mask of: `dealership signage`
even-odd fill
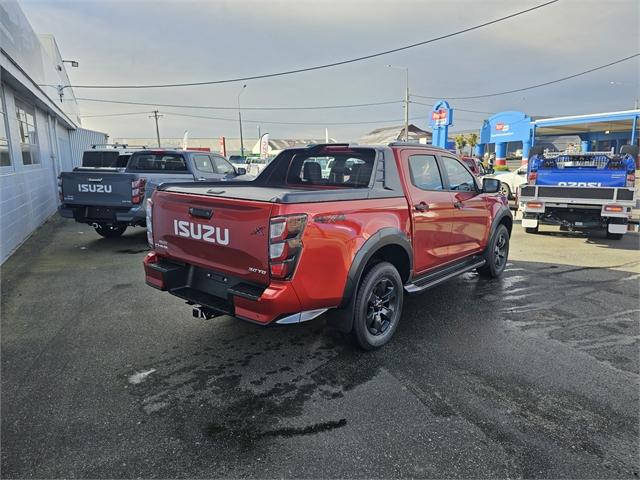
[[[531,118],[522,112],[514,111],[507,111],[496,114],[485,121],[480,133],[480,143],[485,144],[511,142],[517,141],[530,142],[531,136]]]
[[[432,133],[433,135],[432,144],[444,148],[447,146],[448,132],[448,127],[453,124],[453,110],[445,100],[441,100],[435,104],[431,113],[430,125],[432,126]]]

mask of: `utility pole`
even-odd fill
[[[409,68],[405,67],[397,66],[388,64],[387,67],[405,70],[406,76],[406,83],[404,105],[404,138],[405,142],[408,142],[409,136],[408,127],[409,129],[409,104],[410,100],[409,87]]]
[[[238,115],[239,121],[240,139],[241,157],[245,158],[244,157],[243,133],[242,124],[241,112],[240,101],[240,97],[247,85],[245,84],[244,83],[237,97]]]
[[[409,70],[407,66],[406,71],[406,81],[405,104],[405,142],[408,142],[409,138],[409,134],[408,130],[409,126]]]
[[[154,114],[148,117],[150,118],[154,118],[155,120],[156,131],[157,139],[157,143],[158,147],[161,147],[161,143],[160,136],[158,119],[162,117],[162,115],[159,115],[159,111],[155,109],[152,113]]]

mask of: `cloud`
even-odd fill
[[[535,5],[538,1],[345,1],[211,1],[65,2],[44,0],[21,3],[36,31],[55,34],[64,56],[80,60],[80,68],[70,72],[74,84],[186,82],[266,73],[346,59],[420,41]],[[291,76],[250,82],[241,99],[244,106],[346,104],[402,99],[404,86],[403,72],[386,68],[387,63],[410,67],[411,92],[426,95],[467,95],[506,90],[557,78],[628,55],[637,49],[639,4],[632,0],[603,2],[564,0],[536,12],[438,43],[355,64]],[[585,113],[631,107],[637,91],[638,61],[629,63],[553,86],[513,95],[479,100],[452,102],[455,107],[487,111],[517,109],[533,114]],[[160,90],[76,90],[76,96],[142,101],[232,106],[236,103],[239,84]],[[245,118],[264,121],[343,122],[403,118],[401,104],[364,109],[296,112],[245,112]],[[180,137],[184,128],[203,136],[237,136],[235,122],[165,116],[161,125],[167,136]],[[86,119],[85,126],[110,132],[113,136],[153,136],[153,122],[141,116]],[[262,126],[279,136],[324,136],[324,126]],[[331,127],[331,135],[342,140],[358,137],[376,125]],[[82,103],[83,113],[112,113],[136,111],[136,107]],[[482,115],[459,112],[456,128],[480,127]],[[425,119],[414,123],[426,128],[429,106],[412,105],[411,111]],[[234,112],[187,112],[212,116],[236,117]],[[247,129],[253,131],[256,125],[247,123]]]

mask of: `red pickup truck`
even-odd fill
[[[161,185],[147,204],[148,239],[153,251],[144,258],[146,283],[188,301],[197,317],[208,318],[226,314],[264,325],[298,323],[312,319],[330,309],[329,321],[345,332],[352,332],[362,349],[381,347],[391,339],[401,317],[404,293],[418,293],[471,269],[491,278],[502,274],[507,261],[512,218],[506,199],[498,194],[499,180],[485,178],[482,185],[455,155],[436,147],[405,143],[393,143],[388,146],[362,146],[350,144],[323,144],[283,150],[253,182],[170,183]]]

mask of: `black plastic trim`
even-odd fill
[[[400,245],[405,251],[409,260],[409,272],[411,272],[413,267],[413,252],[411,243],[404,232],[392,227],[387,227],[381,229],[369,238],[358,251],[355,255],[348,273],[342,300],[339,307],[344,307],[349,303],[355,292],[365,267],[367,263],[378,250],[383,247],[389,245]]]
[[[482,256],[476,255],[468,257],[453,264],[450,264],[432,271],[412,280],[412,282],[405,285],[405,291],[410,294],[420,293],[439,284],[449,280],[461,274],[482,266],[487,262]]]
[[[504,218],[509,218],[513,225],[513,216],[509,207],[504,205],[498,212],[495,216],[492,223],[488,242],[489,244],[493,235]],[[511,235],[511,229],[508,234]]]

